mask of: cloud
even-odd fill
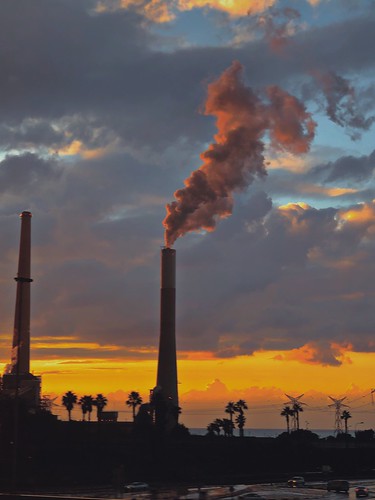
[[[25,194],[29,190],[34,188],[34,186],[38,189],[43,189],[42,185],[47,186],[59,180],[62,172],[52,158],[49,162],[31,153],[26,153],[19,156],[7,156],[4,160],[0,162],[0,193],[7,193],[19,195],[21,193]]]
[[[345,354],[352,349],[352,345],[345,345],[331,344],[323,340],[321,341],[309,343],[297,349],[293,349],[285,354],[275,356],[274,359],[281,361],[297,361],[308,364],[325,366],[329,365],[334,366],[339,366],[343,363],[351,363],[351,359]]]
[[[0,55],[5,62],[0,82],[0,90],[4,101],[0,131],[1,148],[11,148],[63,150],[76,141],[82,143],[81,151],[102,149],[114,143],[126,148],[134,155],[148,157],[162,153],[178,144],[195,153],[212,137],[212,122],[202,120],[197,111],[203,99],[204,89],[203,82],[212,75],[217,75],[236,58],[240,58],[248,70],[252,86],[259,87],[297,81],[308,69],[306,60],[319,60],[322,71],[329,67],[338,74],[373,68],[373,57],[368,47],[374,46],[374,19],[370,16],[363,18],[358,17],[332,26],[307,30],[295,36],[293,45],[287,48],[288,56],[282,60],[265,49],[265,42],[251,41],[239,49],[231,47],[207,47],[181,48],[172,45],[168,51],[163,50],[166,36],[157,35],[145,24],[142,16],[130,9],[93,13],[91,1],[58,0],[52,9],[48,0],[37,0],[32,9],[27,1],[22,0],[22,8],[16,9],[13,1],[3,0],[0,28],[2,40],[0,47],[8,47]],[[6,56],[19,51],[23,58]],[[20,30],[11,29],[16,23]],[[330,51],[322,50],[329,45]],[[335,40],[342,40],[339,46]]]
[[[359,157],[349,156],[343,156],[334,161],[327,164],[320,164],[311,169],[308,175],[309,179],[315,179],[319,180],[325,184],[340,182],[353,184],[354,182],[358,185],[371,179],[375,168],[375,150],[369,156],[364,155]]]
[[[132,10],[142,15],[149,20],[158,23],[166,23],[174,20],[177,11],[189,11],[195,9],[210,9],[223,12],[234,17],[240,17],[265,11],[277,2],[277,0],[237,0],[233,3],[226,0],[99,0],[97,7],[97,12],[103,12],[111,10],[123,9]]]
[[[209,252],[205,241],[195,248],[196,256],[190,255],[189,268],[196,269],[197,275],[189,277],[184,265],[182,271],[187,289],[198,284],[194,300],[183,294],[184,307],[195,311],[195,318],[187,313],[180,320],[180,333],[183,344],[192,348],[196,339],[195,332],[199,332],[199,345],[215,351],[218,356],[237,356],[241,354],[249,354],[260,349],[289,349],[326,339],[328,352],[332,352],[331,358],[314,355],[317,362],[334,362],[335,353],[334,346],[352,342],[354,351],[359,348],[359,339],[367,345],[366,350],[373,351],[370,326],[375,318],[371,311],[370,302],[359,293],[352,295],[353,289],[351,279],[355,279],[355,291],[367,294],[370,283],[366,282],[367,267],[371,261],[372,247],[367,244],[368,238],[372,238],[374,221],[373,203],[354,209],[357,214],[368,213],[363,223],[356,223],[355,215],[348,219],[349,212],[330,209],[317,210],[304,204],[296,204],[271,210],[263,219],[257,219],[253,223],[238,225],[238,213],[234,215],[236,222],[236,233],[231,234],[229,221],[222,224],[210,239]],[[210,292],[204,284],[204,276],[210,276]],[[235,284],[229,288],[230,276],[236,276]],[[248,314],[247,304],[251,304],[251,315]],[[355,312],[363,307],[362,316]],[[344,287],[342,279],[349,280]]]
[[[354,140],[359,138],[359,130],[369,130],[375,120],[375,116],[366,117],[364,112],[362,112],[360,99],[357,94],[353,86],[348,79],[342,77],[332,71],[324,72],[317,70],[311,72],[316,82],[322,91],[326,100],[326,112],[329,118],[335,123],[347,129]]]
[[[296,10],[291,8],[275,9],[270,8],[264,13],[259,15],[257,19],[257,25],[264,31],[265,37],[271,49],[277,53],[281,52],[289,42],[289,37],[294,36],[298,29],[298,22],[300,19],[300,13]]]
[[[99,0],[96,7],[96,11],[100,13],[122,9],[127,9],[143,16],[150,21],[157,23],[166,23],[172,21],[175,17],[173,13],[173,9],[176,5],[174,0]]]
[[[225,0],[178,0],[178,5],[181,10],[190,10],[194,8],[210,8],[219,10],[227,13],[232,16],[246,16],[246,15],[264,11],[273,5],[278,0],[238,0],[235,2],[229,2]]]
[[[374,204],[370,202],[339,209],[317,209],[303,202],[277,207],[257,186],[249,195],[248,202],[240,198],[231,219],[225,222],[208,238],[200,235],[177,247],[178,277],[178,325],[179,347],[182,352],[207,351],[220,358],[247,355],[261,349],[293,350],[326,338],[328,352],[331,346],[352,343],[353,350],[370,351],[374,349],[371,326],[375,319],[370,298],[373,291],[368,277],[373,267]],[[77,342],[119,346],[114,356],[143,356],[141,346],[156,349],[158,334],[159,245],[162,237],[163,206],[172,185],[157,182],[162,178],[160,168],[143,166],[131,159],[117,156],[113,158],[79,161],[74,166],[41,162],[42,167],[53,173],[40,178],[26,198],[33,212],[33,311],[32,330],[41,343],[44,336],[77,337]],[[0,246],[4,255],[0,267],[2,277],[1,331],[11,336],[15,289],[12,278],[16,270],[19,224],[17,213],[10,212],[0,218],[3,234],[7,236]],[[35,155],[16,158],[26,170],[27,163],[39,173],[40,164]],[[140,195],[160,192],[156,205],[146,205]],[[52,350],[47,356],[71,356],[72,349]],[[14,196],[17,183],[8,177],[8,196]],[[145,172],[153,179],[151,191],[144,183]],[[5,159],[6,172],[10,176],[13,170]],[[86,357],[85,351],[77,349],[74,355]],[[314,356],[317,362],[331,359]],[[56,167],[60,174],[54,178]]]

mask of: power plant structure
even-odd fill
[[[176,319],[176,250],[166,247],[161,250],[161,285],[160,308],[160,330],[159,349],[157,373],[157,385],[153,391],[152,397],[155,408],[155,422],[167,429],[172,428],[177,424],[179,411],[177,369],[176,340],[175,330]]]
[[[12,396],[19,397],[26,402],[29,407],[38,407],[40,400],[41,379],[30,373],[30,286],[32,281],[31,276],[31,219],[32,215],[30,211],[25,211],[20,215],[21,221],[21,230],[19,252],[18,271],[15,280],[17,284],[14,326],[12,347],[11,364],[7,367],[2,379],[2,383],[3,393]]]

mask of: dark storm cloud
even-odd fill
[[[73,271],[69,274],[67,270],[82,267],[85,274],[99,277],[105,274],[101,269],[109,264],[108,274],[113,278],[113,287],[103,277],[97,283],[108,284],[105,289],[108,296],[120,286],[116,284],[116,275],[122,276],[138,262],[142,272],[141,259],[147,260],[150,250],[150,237],[154,253],[162,239],[162,228],[161,223],[164,213],[164,203],[177,182],[171,174],[166,181],[162,175],[163,169],[152,164],[141,164],[126,154],[89,161],[72,160],[68,162],[55,158],[47,160],[29,153],[17,156],[10,156],[0,162],[1,228],[0,249],[1,253],[0,266],[2,293],[3,299],[0,304],[3,330],[12,331],[14,280],[17,269],[18,238],[20,229],[18,215],[24,209],[32,210],[33,274],[36,285],[33,289],[33,315],[42,334],[52,330],[68,329],[71,324],[68,319],[64,320],[64,311],[54,301],[61,302],[62,298],[77,286]],[[46,311],[55,310],[61,311],[61,322],[54,323],[53,313],[45,323],[44,316]],[[87,261],[95,262],[99,269],[97,273],[83,264]],[[63,288],[55,287],[55,276],[58,281],[61,275]],[[112,270],[117,266],[123,268],[119,274]],[[68,275],[72,278],[69,284],[65,279]],[[143,181],[146,177],[151,186]],[[77,326],[72,325],[73,332]],[[91,292],[97,289],[93,286]]]
[[[207,80],[214,79],[236,58],[246,65],[249,83],[256,86],[284,83],[298,86],[311,61],[344,74],[359,70],[374,71],[375,20],[373,15],[299,33],[282,59],[268,51],[265,42],[252,42],[238,49],[227,47],[178,49],[162,52],[157,37],[151,35],[140,16],[125,10],[98,14],[93,11],[94,3],[84,0],[2,0],[0,20],[0,138],[2,149],[26,148],[46,154],[67,146],[74,140],[81,141],[86,148],[98,148],[115,143],[114,151],[96,159],[50,157],[29,153],[6,157],[0,164],[0,241],[1,333],[12,331],[19,230],[18,213],[27,208],[33,212],[32,227],[33,240],[32,331],[34,336],[76,336],[85,341],[119,345],[121,356],[128,346],[158,345],[159,255],[165,204],[196,163],[198,153],[213,134],[213,122],[199,114]],[[375,310],[371,304],[375,256],[371,225],[339,224],[336,209],[321,210],[293,207],[283,214],[256,185],[248,202],[244,202],[212,235],[192,235],[177,247],[178,271],[178,344],[180,349],[211,349],[222,356],[250,353],[259,348],[292,349],[324,338],[340,343],[354,340],[355,349],[371,350],[371,325],[375,323]],[[370,179],[372,157],[352,160],[341,159],[312,171],[313,180],[324,183]],[[288,191],[295,180],[291,175],[282,189]]]
[[[26,0],[16,2],[4,0],[1,7],[0,28],[0,55],[3,62],[0,78],[0,122],[16,129],[0,133],[4,146],[27,141],[42,144],[65,144],[68,138],[61,132],[61,128],[86,142],[106,143],[118,135],[125,143],[141,148],[164,149],[181,137],[193,143],[207,141],[210,131],[209,121],[201,120],[197,111],[202,102],[204,91],[202,82],[218,74],[237,57],[246,65],[251,82],[256,85],[277,84],[303,74],[319,61],[319,68],[347,72],[373,67],[372,48],[375,42],[375,21],[373,15],[299,33],[287,50],[286,57],[281,58],[269,52],[264,42],[253,42],[239,49],[227,47],[212,48],[198,47],[165,52],[157,51],[158,38],[151,35],[140,16],[128,10],[100,13],[93,12],[94,3],[88,0],[78,2],[71,0],[37,0],[31,4]],[[26,124],[26,131],[16,131],[20,124],[32,118],[42,120],[39,125]],[[43,119],[60,120],[65,117],[65,123],[53,128],[43,123]]]
[[[337,364],[333,345],[351,344],[356,348],[369,351],[374,350],[370,332],[375,322],[375,315],[366,296],[374,294],[372,283],[366,280],[366,274],[373,271],[374,248],[368,246],[367,240],[372,221],[360,223],[341,223],[337,209],[319,210],[295,205],[282,210],[273,210],[253,225],[245,225],[246,216],[237,212],[233,217],[242,219],[242,231],[238,224],[236,233],[224,239],[221,234],[230,226],[226,221],[211,237],[209,251],[205,241],[189,252],[181,250],[183,282],[186,289],[180,307],[187,308],[186,316],[180,318],[179,329],[184,345],[192,349],[199,337],[199,344],[214,350],[221,356],[231,356],[250,353],[257,349],[285,350],[299,348],[311,342],[315,343],[315,358],[325,364]],[[194,298],[188,293],[195,282]],[[189,269],[198,269],[190,279]],[[209,278],[210,286],[205,283]]]
[[[337,159],[336,161],[314,167],[307,176],[307,178],[318,180],[324,183],[335,183],[339,182],[354,185],[367,181],[372,178],[375,167],[375,149],[370,155],[357,157],[351,156],[344,156]]]
[[[370,246],[371,218],[361,223],[339,223],[338,211],[333,209],[319,210],[295,205],[282,210],[272,207],[272,202],[264,193],[258,192],[236,210],[231,220],[224,221],[216,232],[207,237],[197,236],[188,245],[177,248],[178,266],[178,341],[180,349],[212,349],[219,357],[250,353],[257,349],[294,349],[313,341],[319,346],[321,338],[329,342],[351,342],[361,350],[372,350],[371,327],[375,320],[371,301],[364,298],[375,293],[367,276],[372,273],[375,245]],[[128,158],[126,168],[119,168],[118,158],[107,164],[107,173],[100,160],[81,162],[65,172],[64,190],[58,183],[49,195],[49,215],[35,209],[33,220],[33,329],[34,335],[74,335],[85,341],[119,345],[119,351],[110,352],[113,357],[126,355],[123,350],[130,346],[157,345],[159,278],[158,240],[162,238],[160,221],[163,209],[162,203],[151,216],[144,206],[139,212],[131,210],[116,218],[102,217],[119,201],[136,204],[136,196],[132,191],[133,186],[140,192],[143,173],[140,169],[138,182],[135,172],[139,167]],[[4,293],[9,297],[15,291],[11,276],[2,283]],[[17,244],[19,225],[14,215],[12,240]],[[9,298],[3,318],[7,315],[10,332],[12,302]],[[328,357],[314,350],[315,359],[327,363]],[[41,229],[46,223],[48,238],[40,239]],[[52,202],[56,197],[61,206],[52,213]],[[154,190],[163,195],[163,185]],[[71,206],[64,202],[65,197],[71,199]],[[129,185],[129,180],[135,178],[135,184]],[[343,268],[334,267],[342,261]],[[345,267],[345,260],[353,263]],[[9,268],[9,260],[2,272]]]
[[[163,234],[161,222],[164,215],[164,206],[177,181],[171,173],[166,180],[164,173],[165,165],[140,163],[129,155],[119,153],[113,156],[85,161],[77,159],[66,162],[57,157],[48,161],[31,154],[6,158],[0,165],[3,215],[0,219],[2,235],[0,246],[2,257],[0,264],[2,295],[8,299],[1,302],[2,331],[12,332],[14,289],[13,277],[17,269],[18,238],[20,229],[17,214],[26,207],[32,211],[32,254],[34,283],[32,292],[33,330],[36,335],[77,335],[90,341],[106,336],[121,346],[154,343],[157,334],[159,257],[158,252]],[[144,310],[150,311],[146,318]]]
[[[47,147],[56,144],[60,144],[64,143],[64,134],[55,130],[47,120],[30,120],[25,120],[18,125],[13,127],[4,125],[4,124],[0,126],[0,142],[8,150],[20,148],[25,149],[36,145],[40,147],[46,146]]]
[[[77,130],[81,132],[90,126],[108,128],[127,141],[156,146],[159,141],[166,141],[167,137],[176,138],[176,125],[178,134],[185,130],[185,135],[194,135],[194,129],[189,117],[199,104],[199,98],[193,103],[194,96],[201,93],[200,82],[205,76],[201,71],[197,79],[197,73],[189,64],[184,69],[172,55],[152,52],[150,48],[155,38],[141,25],[142,17],[126,10],[97,14],[93,13],[94,2],[84,0],[77,2],[69,0],[55,1],[37,0],[33,5],[23,0],[17,6],[9,0],[2,2],[0,25],[0,55],[3,62],[0,78],[1,122],[14,126],[29,118],[58,120],[66,116],[65,128],[76,136]],[[51,129],[46,126],[35,139],[37,145],[51,140]],[[200,66],[198,54],[194,64]],[[168,115],[174,116],[171,120],[164,119]],[[155,119],[160,121],[155,127]]]
[[[134,277],[137,267],[134,271],[126,272],[111,268],[109,263],[105,264],[88,258],[84,260],[73,260],[58,265],[52,270],[44,273],[39,279],[39,291],[35,290],[36,299],[41,306],[35,308],[35,318],[42,317],[45,321],[37,328],[40,334],[65,335],[77,335],[83,340],[107,344],[115,342],[119,345],[133,346],[142,345],[149,339],[153,340],[157,329],[157,305],[155,289],[151,272],[149,277],[142,275],[142,265],[138,271],[138,284]],[[145,309],[151,313],[142,318]],[[54,287],[54,280],[59,281],[59,287]],[[133,311],[130,317],[128,311]]]
[[[21,195],[28,191],[32,190],[34,186],[41,183],[46,184],[51,182],[58,181],[61,173],[52,160],[46,161],[31,153],[27,153],[19,156],[9,156],[0,162],[0,193],[9,193]]]

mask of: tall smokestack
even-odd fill
[[[21,231],[19,252],[18,271],[16,279],[17,287],[14,326],[12,357],[12,365],[11,374],[25,375],[30,373],[30,283],[33,281],[30,276],[31,254],[31,212],[25,211],[20,215],[21,221]]]
[[[157,377],[157,386],[155,390],[163,403],[166,413],[165,418],[167,425],[173,423],[177,423],[178,415],[177,363],[176,354],[175,320],[176,300],[176,251],[171,248],[167,247],[162,249],[161,254],[161,287],[160,330],[159,351]]]
[[[29,408],[38,408],[40,403],[41,378],[30,373],[30,283],[33,281],[30,276],[31,260],[31,219],[32,215],[29,211],[25,211],[20,215],[21,221],[21,232],[19,252],[18,271],[15,279],[17,283],[16,300],[12,349],[11,366],[8,365],[2,378],[2,384],[3,392],[10,395],[16,399],[21,398]]]

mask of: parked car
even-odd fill
[[[143,482],[134,482],[124,486],[124,490],[129,492],[138,491],[145,491],[149,489],[149,485],[147,483]]]
[[[302,487],[306,484],[305,483],[304,477],[300,476],[295,476],[293,477],[287,481],[288,488],[289,487]]]
[[[355,489],[355,493],[357,498],[362,497],[368,497],[369,494],[368,489],[367,487],[363,486],[357,486]]]
[[[349,490],[349,482],[345,480],[341,480],[337,479],[336,480],[332,480],[328,481],[327,486],[327,491],[346,492],[346,494]]]

